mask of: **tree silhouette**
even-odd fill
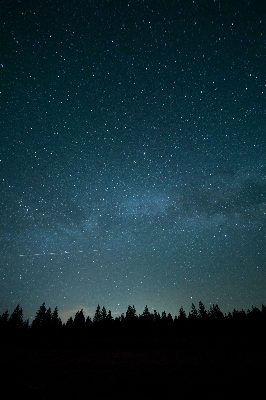
[[[153,316],[154,322],[158,324],[160,322],[161,318],[159,313],[155,310],[154,311]]]
[[[47,310],[44,302],[40,307],[36,314],[35,318],[32,323],[32,328],[36,328],[40,327],[40,325],[44,326],[47,325],[47,321],[49,320],[49,313],[47,319]]]
[[[108,322],[113,321],[113,319],[112,315],[111,310],[109,310],[107,316],[107,320],[110,321]]]
[[[153,314],[150,313],[147,304],[144,308],[143,312],[140,316],[140,320],[146,323],[149,323],[153,321]]]
[[[9,320],[8,321],[9,325],[14,329],[22,329],[24,324],[23,319],[23,313],[22,308],[18,305],[17,305],[13,312],[10,316]]]
[[[164,321],[166,320],[167,316],[165,311],[163,311],[161,316],[161,320]]]
[[[188,318],[190,321],[194,321],[197,320],[198,316],[198,312],[196,308],[194,303],[192,303],[191,307],[191,311],[189,313]]]
[[[181,305],[181,308],[179,310],[178,320],[181,322],[183,322],[187,319],[186,314],[186,313]]]
[[[107,318],[107,312],[105,307],[103,305],[101,312],[101,318],[104,322]]]
[[[254,307],[253,304],[251,310],[248,310],[247,313],[247,317],[252,320],[258,320],[258,322],[261,318],[262,314],[260,310],[256,307]]]
[[[83,311],[83,309],[80,309],[82,310],[76,312],[73,322],[73,325],[78,328],[80,328],[84,327],[85,321],[85,317]]]
[[[52,312],[50,307],[46,308],[45,303],[40,306],[31,325],[30,330],[28,321],[23,321],[23,310],[18,304],[11,315],[6,310],[0,317],[0,338],[14,337],[19,332],[23,332],[22,338],[27,336],[29,330],[29,338],[36,339],[49,339],[47,345],[59,343],[51,340],[54,337],[58,339],[62,333],[62,338],[72,337],[75,342],[78,337],[84,337],[88,334],[92,337],[117,337],[120,331],[123,337],[134,338],[143,338],[147,339],[147,337],[170,338],[174,334],[190,336],[190,332],[194,335],[199,334],[201,339],[208,340],[212,340],[213,334],[223,336],[228,336],[229,332],[235,338],[239,337],[239,332],[245,332],[245,334],[253,335],[258,331],[262,332],[266,325],[266,308],[263,304],[261,310],[253,305],[247,313],[243,310],[239,311],[235,309],[227,315],[224,315],[217,304],[212,304],[208,312],[203,304],[200,300],[198,310],[197,310],[193,302],[187,318],[185,311],[181,305],[178,316],[173,319],[171,314],[163,311],[161,315],[155,310],[151,313],[147,305],[144,308],[143,312],[138,316],[134,306],[129,305],[126,312],[113,319],[111,310],[107,311],[104,305],[102,308],[98,304],[92,321],[89,315],[86,320],[82,309],[76,312],[74,318],[70,317],[64,325],[59,316],[57,306]]]
[[[24,322],[23,319],[23,313],[22,309],[18,304],[10,316],[8,320],[8,330],[10,337],[10,338],[14,337],[18,338],[22,340],[24,338],[24,334],[26,334],[28,327],[28,321]]]
[[[218,305],[216,303],[214,306],[214,303],[211,307],[210,305],[210,309],[208,313],[210,319],[213,320],[220,321],[224,319],[224,316]]]
[[[46,324],[49,325],[50,325],[50,324],[52,320],[52,314],[51,307],[47,307],[49,308],[46,310]]]
[[[99,303],[96,309],[95,314],[93,318],[93,322],[96,323],[100,323],[98,322],[102,321],[102,314],[101,309]]]
[[[173,323],[173,318],[170,312],[169,314],[168,312],[167,317],[167,321],[171,323],[172,321]]]
[[[125,316],[123,312],[120,317],[117,318],[118,321],[123,322],[125,321]]]
[[[201,300],[199,303],[198,316],[198,318],[202,321],[206,321],[208,318],[208,314],[204,305]]]
[[[133,321],[137,319],[136,309],[135,309],[134,305],[132,306],[129,305],[127,309],[125,319],[128,321]]]
[[[62,322],[60,318],[59,317],[58,313],[58,309],[56,306],[52,314],[51,320],[52,326],[55,331],[59,330],[62,326]]]
[[[55,325],[54,325],[56,317],[57,312],[56,310],[54,315],[53,315],[50,307],[46,308],[45,303],[44,301],[37,312],[35,317],[31,325],[31,330],[38,338],[38,335],[48,335],[47,338],[51,339],[52,336],[55,330]],[[58,328],[59,324],[57,327]]]

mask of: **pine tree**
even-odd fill
[[[166,320],[167,316],[165,311],[163,311],[161,316],[161,320],[164,321]]]
[[[71,329],[73,325],[73,320],[72,316],[70,317],[69,317],[66,323],[66,328]]]
[[[108,321],[112,321],[113,319],[111,312],[111,310],[109,310],[107,315],[107,319]]]
[[[85,323],[85,317],[83,311],[83,309],[80,309],[82,310],[76,312],[73,323],[75,325],[73,326],[79,327],[83,327]]]
[[[50,306],[47,310],[44,301],[40,307],[36,314],[35,318],[32,323],[32,326],[31,326],[33,330],[38,330],[44,333],[45,332],[50,331],[52,327],[52,314]]]
[[[169,313],[168,312],[167,317],[168,322],[173,322],[173,319],[171,313]]]
[[[51,321],[53,328],[53,329],[57,330],[61,328],[62,326],[62,322],[58,314],[58,309],[56,306],[52,314]]]
[[[24,324],[23,319],[23,313],[22,309],[18,304],[10,316],[8,323],[10,325],[11,329],[22,329]]]
[[[46,322],[46,311],[45,301],[40,307],[36,314],[35,318],[32,323],[32,327],[34,328],[38,326],[40,326],[40,324],[44,325]]]
[[[107,319],[107,312],[105,307],[103,305],[101,312],[101,317],[103,321]]]
[[[46,311],[46,324],[49,325],[51,323],[52,319],[52,312],[50,306]]]
[[[198,318],[198,313],[196,308],[194,304],[195,303],[192,303],[191,310],[192,311],[190,311],[188,316],[189,320],[194,321]]]
[[[181,308],[179,310],[178,320],[183,322],[184,321],[188,318],[186,318],[186,313],[181,305]]]
[[[127,321],[132,321],[137,319],[136,310],[134,306],[135,305],[131,306],[129,305],[126,312],[126,316],[125,317]]]
[[[99,323],[102,319],[102,314],[101,309],[99,303],[96,309],[95,314],[93,318],[93,322],[95,323]]]
[[[161,319],[160,314],[155,310],[154,309],[153,318],[156,323],[160,321]]]
[[[208,314],[203,303],[200,300],[199,304],[198,317],[201,320],[207,320],[208,318]]]
[[[142,314],[141,315],[141,320],[146,321],[144,322],[152,321],[153,319],[153,314],[150,313],[147,304],[144,309]]]
[[[215,320],[218,321],[223,319],[225,317],[217,304],[214,305],[210,306],[210,310],[209,310],[208,314],[211,320]]]

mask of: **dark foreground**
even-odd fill
[[[68,344],[43,347],[41,345],[7,346],[2,342],[0,367],[1,379],[1,391],[8,394],[0,398],[17,399],[62,399],[66,400],[97,399],[187,399],[191,398],[226,399],[246,397],[259,398],[260,390],[264,392],[266,365],[266,347],[263,340],[254,341],[254,336],[250,342],[248,337],[243,340],[232,340],[228,338],[223,342],[205,343],[194,338],[187,341],[158,342],[154,340],[106,343],[104,340],[85,343]]]

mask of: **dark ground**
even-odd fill
[[[105,341],[96,341],[87,343],[65,344],[45,347],[32,345],[14,347],[1,345],[0,371],[1,375],[1,391],[8,393],[0,398],[13,399],[60,399],[69,400],[102,399],[187,399],[201,397],[212,399],[225,399],[246,397],[261,398],[260,389],[264,392],[266,373],[266,346],[261,340],[257,342],[247,340],[205,343],[190,338],[190,341],[161,343],[152,340],[109,343]]]

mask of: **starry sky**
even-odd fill
[[[266,153],[265,80],[266,4],[258,0],[124,0],[78,0],[6,1],[1,4],[0,99],[0,230],[1,250],[0,273],[0,313],[13,310],[19,302],[25,317],[32,318],[43,301],[52,308],[58,306],[63,321],[83,307],[85,315],[93,315],[98,303],[118,315],[134,304],[139,314],[148,304],[149,310],[166,311],[176,316],[181,305],[188,312],[193,302],[203,301],[207,309],[211,303],[218,303],[223,312],[266,304]]]

